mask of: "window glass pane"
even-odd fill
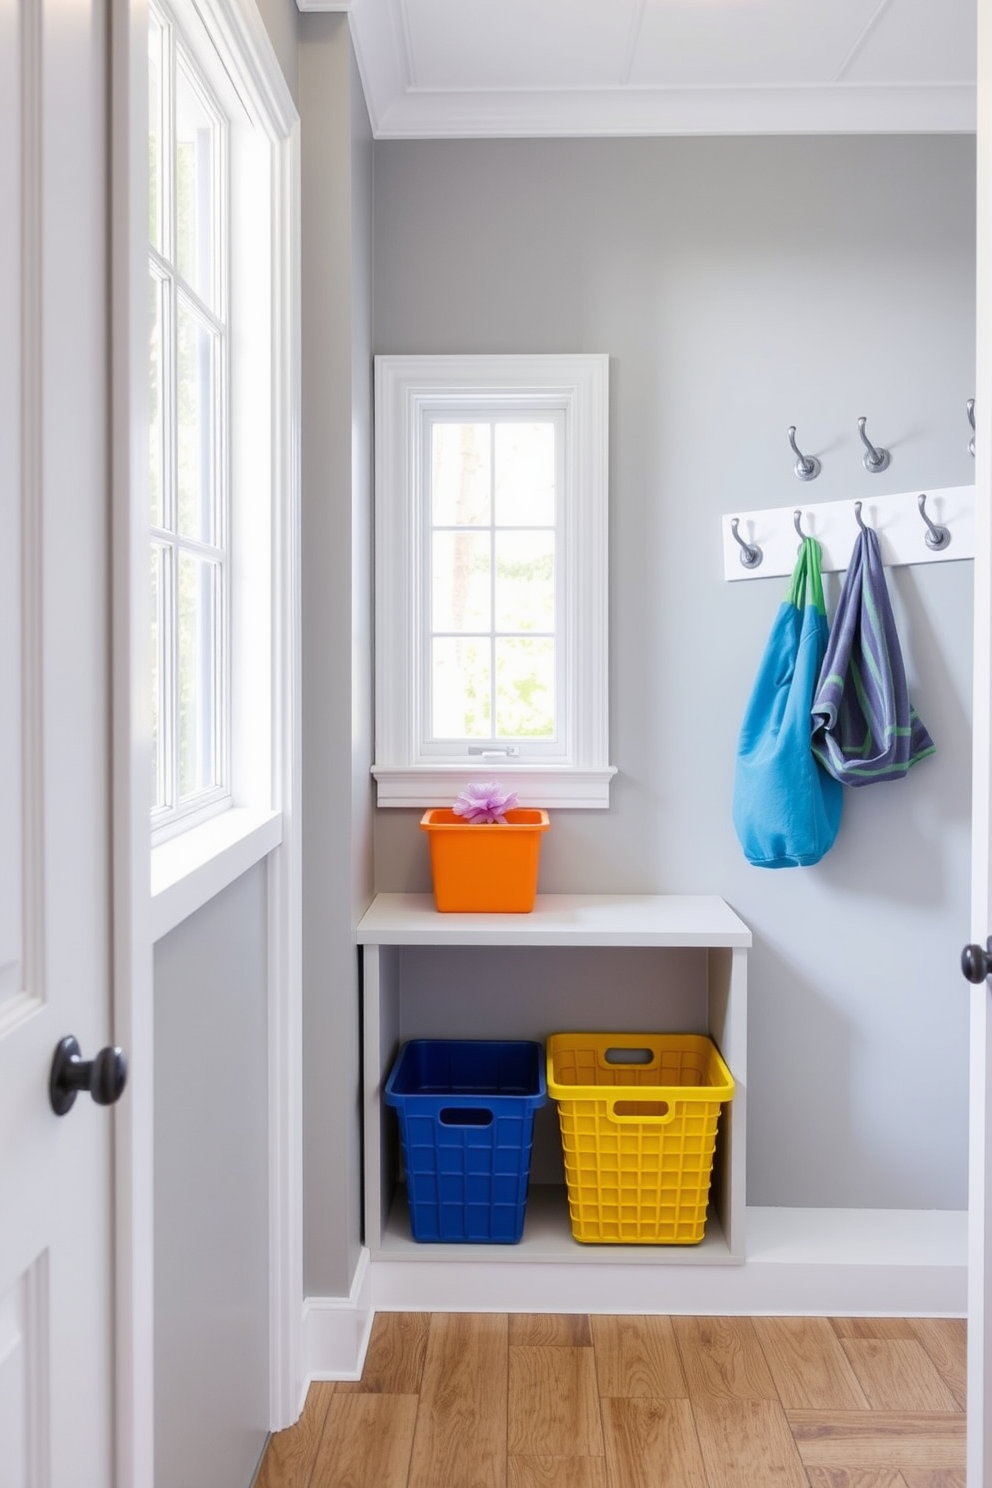
[[[152,245],[160,252],[164,251],[162,236],[163,215],[162,208],[163,179],[162,140],[162,122],[163,30],[153,11],[148,15],[148,47],[149,167],[149,235]]]
[[[501,638],[496,640],[496,738],[552,738],[555,734],[555,642],[549,638],[519,639]]]
[[[490,535],[488,530],[480,533],[471,531],[435,532],[433,537],[432,608],[432,631],[489,631],[491,626]]]
[[[215,409],[215,337],[180,299],[177,309],[177,443],[178,525],[181,535],[206,542],[214,541]]]
[[[554,564],[554,533],[545,531],[500,531],[495,536],[495,629],[499,631],[553,631],[555,621]]]
[[[486,638],[434,638],[432,651],[432,735],[437,738],[491,738],[491,642]]]
[[[449,526],[487,525],[490,520],[491,455],[491,426],[487,423],[434,423],[432,427],[432,520],[434,525]]]
[[[537,423],[498,423],[495,427],[495,520],[499,526],[552,526],[555,521],[555,425],[549,421]]]
[[[219,586],[216,564],[180,552],[178,585],[178,723],[179,799],[183,800],[218,784],[217,754],[218,750],[215,690],[219,673],[217,655]]]
[[[180,61],[176,71],[176,111],[175,174],[176,213],[176,261],[179,271],[205,302],[216,308],[216,202],[215,155],[218,131],[217,121],[208,110]]]
[[[165,550],[161,544],[153,544],[151,552],[151,683],[152,723],[152,809],[160,809],[168,804],[167,788],[165,777],[165,747],[162,734],[165,711],[163,703],[164,673],[163,647],[165,632],[163,613],[165,586]]]
[[[154,273],[150,276],[150,326],[149,359],[150,395],[149,463],[150,519],[154,526],[164,526],[164,424],[163,409],[164,387],[163,364],[163,316],[162,311],[163,285]]]

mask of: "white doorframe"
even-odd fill
[[[270,1430],[280,1430],[296,1422],[302,1408],[306,1381],[303,1351],[303,1149],[302,966],[301,686],[300,331],[301,238],[299,117],[290,103],[274,166],[273,294],[279,305],[274,349],[275,381],[280,392],[274,432],[274,462],[283,472],[284,500],[278,510],[274,538],[275,688],[278,710],[274,787],[282,815],[282,844],[269,858],[269,927],[270,1357]]]
[[[984,947],[992,927],[992,671],[992,515],[989,496],[992,489],[992,19],[986,6],[978,5],[978,54],[976,346],[976,479],[974,605],[974,675],[971,941]],[[967,1488],[981,1488],[992,1483],[992,1442],[987,1421],[986,1394],[992,1374],[992,1144],[989,1103],[992,1096],[992,1021],[989,1016],[990,983],[986,982],[970,988],[970,1067],[967,1436]]]
[[[149,644],[150,620],[146,528],[148,476],[147,283],[147,11],[145,0],[117,0],[111,7],[111,340],[113,884],[114,913],[113,946],[115,1036],[129,1057],[129,1099],[119,1107],[116,1129],[116,1419],[118,1488],[154,1488],[153,1182],[153,993],[149,855],[150,709],[139,700],[150,698]]]

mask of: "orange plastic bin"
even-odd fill
[[[550,827],[547,810],[517,807],[506,812],[505,823],[466,823],[449,808],[431,808],[424,813],[419,825],[428,835],[435,902],[439,912],[527,913],[533,910],[536,897],[542,834]]]

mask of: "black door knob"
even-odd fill
[[[962,952],[961,965],[963,974],[971,983],[979,984],[986,980],[992,970],[992,936],[987,941],[985,949],[977,945],[967,945]]]
[[[126,1058],[119,1047],[106,1047],[91,1061],[82,1060],[79,1044],[72,1035],[60,1040],[55,1050],[50,1073],[49,1092],[52,1109],[58,1115],[64,1115],[70,1110],[80,1091],[87,1091],[98,1105],[111,1105],[117,1101],[125,1088],[127,1073]]]

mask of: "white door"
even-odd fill
[[[108,1488],[114,1482],[113,1309],[111,1179],[114,1114],[82,1094],[64,1117],[52,1113],[48,1087],[53,1051],[63,1036],[76,1035],[85,1060],[110,1042],[109,587],[107,165],[108,14],[105,0],[0,0],[0,398],[0,1488]]]

